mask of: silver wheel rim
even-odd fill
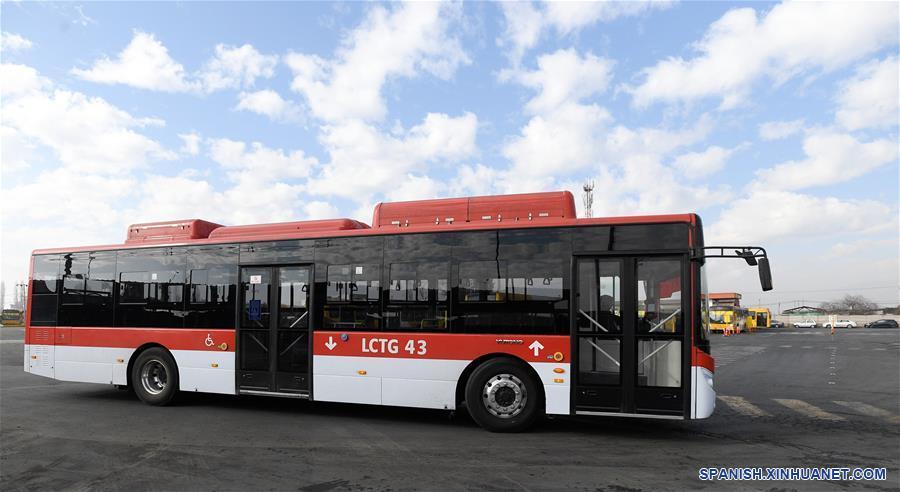
[[[521,413],[527,403],[527,392],[523,381],[511,374],[499,374],[494,376],[485,383],[482,393],[484,407],[494,416],[506,419],[514,417]]]
[[[144,363],[141,369],[141,384],[145,391],[153,395],[157,395],[163,392],[167,385],[168,377],[165,365],[158,359],[151,359]]]

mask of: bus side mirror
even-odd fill
[[[758,259],[758,270],[760,281],[761,287],[763,291],[769,291],[773,289],[772,282],[772,278],[768,258],[763,257]]]

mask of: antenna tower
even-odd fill
[[[593,216],[592,208],[593,204],[593,197],[594,181],[590,180],[585,182],[583,186],[584,195],[583,196],[583,200],[585,213],[585,217],[589,218]]]

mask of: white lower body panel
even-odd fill
[[[172,350],[171,352],[176,361],[178,367],[180,380],[179,389],[185,391],[225,394],[236,394],[235,352],[220,351]]]
[[[55,379],[66,381],[127,385],[127,365],[134,352],[134,349],[101,347],[86,347],[58,345],[55,351]]]
[[[60,345],[25,345],[24,367],[26,372],[63,381],[126,385],[128,380],[127,367],[136,349],[128,348],[92,347]],[[235,394],[235,352],[223,352],[184,350],[171,350],[179,372],[179,390],[227,394]]]
[[[714,377],[712,372],[705,368],[698,366],[692,366],[691,371],[692,382],[691,386],[693,390],[691,396],[691,419],[702,419],[710,417],[714,411],[716,403],[716,394],[714,388]]]
[[[373,404],[436,409],[455,409],[457,384],[463,372],[472,361],[462,360],[415,359],[315,355],[313,362],[313,398],[318,401]],[[570,364],[554,363],[530,363],[537,373],[543,385],[546,397],[546,413],[551,414],[569,414],[570,387],[568,373]],[[556,368],[561,368],[564,373],[554,373]]]

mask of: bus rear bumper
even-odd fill
[[[716,393],[714,389],[714,377],[713,372],[706,368],[701,366],[692,366],[692,375],[691,414],[691,419],[704,419],[709,417],[713,414],[716,402]]]

